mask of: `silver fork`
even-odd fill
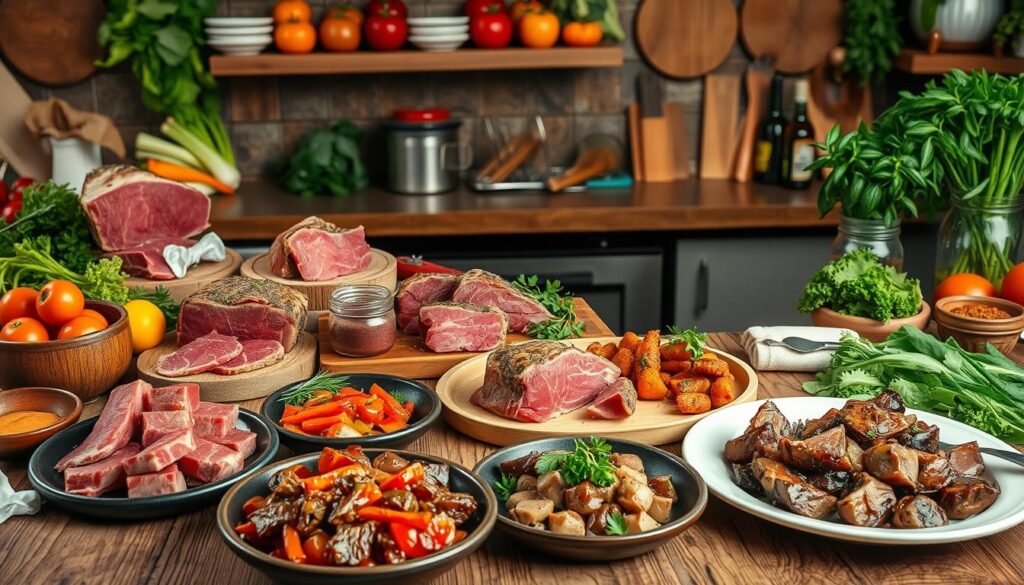
[[[767,345],[782,346],[788,348],[799,353],[809,353],[822,350],[835,350],[839,348],[840,344],[833,342],[825,342],[809,340],[804,338],[790,336],[781,340],[767,339],[761,341]]]

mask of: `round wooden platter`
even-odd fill
[[[170,280],[154,280],[135,277],[131,277],[126,280],[126,285],[130,287],[140,286],[149,291],[153,290],[160,286],[167,288],[175,302],[180,303],[187,297],[206,284],[228,277],[237,273],[242,263],[242,258],[237,252],[231,249],[225,249],[226,255],[225,259],[219,262],[203,262],[189,269],[183,278]]]
[[[725,60],[734,44],[738,26],[737,14],[732,0],[644,0],[637,9],[636,22],[636,42],[640,51],[655,69],[667,76],[679,78],[699,77],[714,69]]]
[[[311,377],[317,368],[317,345],[314,335],[303,332],[295,347],[285,355],[282,361],[264,368],[229,376],[207,373],[181,377],[167,377],[156,373],[156,363],[163,356],[178,348],[173,334],[159,346],[144,352],[139,356],[137,364],[139,377],[156,386],[165,386],[189,382],[199,384],[202,400],[216,402],[234,402],[265,397],[283,386]]]
[[[452,368],[437,382],[436,391],[444,406],[443,416],[450,425],[465,435],[494,445],[505,446],[542,438],[561,436],[594,436],[632,440],[652,445],[662,445],[680,441],[692,425],[709,414],[681,415],[672,401],[638,401],[636,411],[628,419],[616,420],[588,419],[584,407],[541,423],[522,422],[504,418],[470,403],[471,396],[483,383],[488,353],[466,361]],[[727,353],[711,348],[720,357],[727,362],[741,392],[732,405],[756,400],[758,381],[756,373],[747,363]],[[594,342],[619,342],[620,336],[566,340],[581,349]]]
[[[307,281],[279,277],[271,272],[269,256],[267,253],[247,259],[241,266],[241,275],[251,278],[270,280],[297,290],[306,295],[309,301],[308,311],[329,311],[331,292],[339,286],[351,284],[375,284],[384,286],[394,291],[397,284],[397,261],[394,256],[387,252],[373,248],[370,265],[362,271],[324,281]]]
[[[741,35],[744,46],[756,58],[762,55],[775,56],[774,66],[777,71],[788,74],[797,74],[806,72],[818,65],[826,62],[829,52],[841,42],[843,2],[838,0],[755,0],[745,0],[741,10]]]

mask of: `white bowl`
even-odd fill
[[[272,37],[269,35],[255,35],[246,37],[226,37],[210,38],[208,41],[209,46],[218,51],[225,54],[238,56],[257,55],[269,46],[272,42]]]
[[[412,36],[408,38],[409,42],[422,50],[435,52],[454,51],[464,44],[469,40],[469,35],[448,35],[444,36],[434,36],[428,37]]]
[[[468,16],[457,16],[453,17],[416,17],[407,19],[407,22],[410,27],[440,27],[449,26],[468,25],[470,20]]]
[[[469,33],[469,25],[464,26],[449,26],[427,27],[410,27],[410,36],[425,37],[430,36],[463,35]]]
[[[209,27],[228,27],[233,28],[244,27],[267,26],[273,24],[273,17],[211,17],[204,19],[204,24]]]
[[[273,25],[265,26],[233,27],[206,27],[205,31],[207,36],[234,36],[257,35],[265,35],[273,33]]]

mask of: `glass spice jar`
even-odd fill
[[[384,353],[395,344],[397,333],[397,328],[392,291],[384,286],[374,285],[347,285],[335,289],[331,295],[329,325],[329,339],[333,351],[341,355],[351,357],[367,357]]]

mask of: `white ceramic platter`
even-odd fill
[[[469,16],[456,16],[454,17],[418,17],[410,18],[406,21],[410,27],[437,27],[446,26],[469,25]]]
[[[273,24],[273,17],[211,17],[204,19],[204,24],[208,27],[247,27],[268,26]]]
[[[228,27],[206,27],[205,31],[208,37],[238,36],[257,35],[269,35],[273,33],[273,25],[267,25],[264,26]]]

